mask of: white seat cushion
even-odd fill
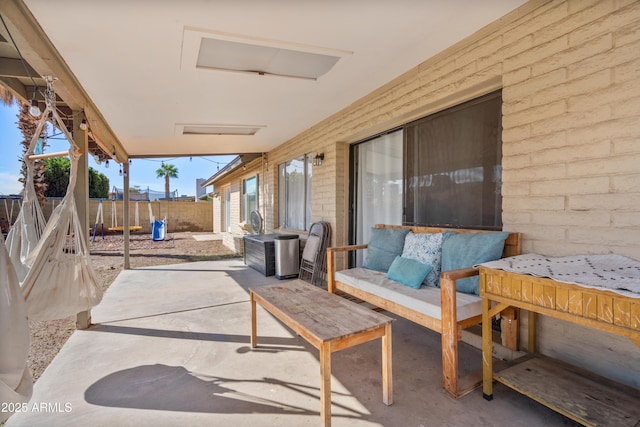
[[[346,269],[335,273],[335,280],[349,285],[371,294],[375,295],[431,317],[441,320],[441,290],[435,287],[423,286],[417,290],[386,278],[386,273],[361,268]],[[457,317],[458,321],[473,317],[482,314],[481,300],[480,296],[456,292]]]

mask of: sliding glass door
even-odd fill
[[[352,151],[353,170],[355,174],[355,188],[353,200],[354,229],[352,233],[352,241],[357,244],[369,242],[372,226],[379,223],[386,224],[402,224],[403,186],[403,130],[397,130],[353,146]],[[361,253],[356,262],[361,265]]]

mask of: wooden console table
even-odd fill
[[[257,347],[256,315],[256,302],[318,349],[320,353],[320,361],[321,381],[320,385],[321,417],[323,426],[331,426],[331,353],[379,338],[382,338],[382,376],[383,402],[387,405],[392,405],[392,359],[391,324],[394,319],[359,305],[301,280],[295,280],[279,284],[250,288],[251,312],[251,347]]]
[[[483,299],[482,335],[483,339],[483,396],[490,401],[493,396],[493,380],[500,382],[584,425],[639,426],[640,422],[640,391],[614,382],[556,360],[536,355],[536,314],[539,313],[592,328],[624,336],[640,346],[640,299],[605,290],[589,288],[525,274],[519,274],[480,266],[480,294]],[[529,334],[528,349],[530,354],[523,361],[499,372],[493,372],[491,329],[491,318],[510,306],[529,310]]]

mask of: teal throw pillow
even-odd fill
[[[446,230],[442,247],[442,261],[441,270],[445,271],[469,267],[486,262],[499,259],[503,253],[504,243],[510,233],[504,232],[480,233],[457,233]],[[458,280],[456,283],[456,291],[461,292],[479,295],[479,278],[477,276]]]
[[[401,255],[403,250],[405,237],[409,232],[409,229],[400,229],[372,228],[370,241],[367,250],[363,263],[363,267],[369,269],[383,272],[387,272],[389,268],[397,256]]]
[[[397,256],[390,266],[387,274],[387,278],[398,282],[415,289],[419,288],[424,280],[432,269],[430,265],[423,264],[417,261],[399,256]]]

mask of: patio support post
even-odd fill
[[[129,245],[130,241],[130,233],[129,224],[130,220],[129,215],[129,163],[128,158],[125,158],[122,165],[123,171],[123,227],[124,249],[124,269],[130,269]]]
[[[85,117],[83,111],[73,111],[73,137],[75,145],[83,152],[78,163],[77,179],[74,193],[79,220],[81,229],[85,231],[84,239],[88,247],[89,240],[89,191],[88,156],[88,136],[87,132],[79,127],[82,121]],[[89,310],[77,313],[76,322],[77,329],[85,329],[89,327],[91,323],[91,312]]]

